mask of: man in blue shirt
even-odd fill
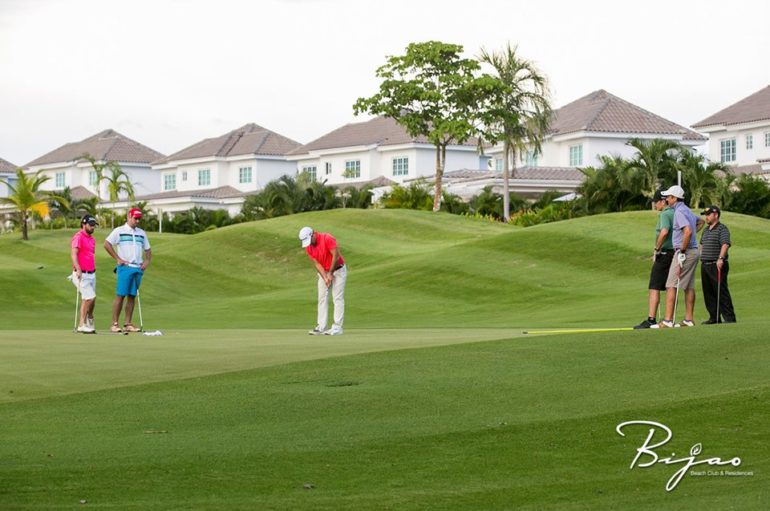
[[[694,327],[695,283],[695,272],[699,258],[697,247],[696,232],[702,228],[704,222],[691,211],[684,203],[685,192],[679,185],[675,185],[660,194],[665,198],[667,203],[674,211],[674,217],[672,241],[675,253],[666,284],[666,310],[663,320],[651,328],[669,328],[674,327],[674,312],[678,288],[684,289],[685,299],[685,318],[675,326],[684,327]]]

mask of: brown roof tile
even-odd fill
[[[515,179],[522,180],[558,180],[577,181],[582,182],[585,178],[584,174],[574,167],[538,167],[524,166],[516,169],[513,173]],[[463,169],[459,170],[447,172],[443,176],[444,179],[465,180],[472,180],[490,178],[502,178],[502,172],[493,170]]]
[[[136,200],[140,201],[186,197],[206,198],[219,199],[241,197],[249,194],[240,191],[233,187],[229,186],[222,186],[222,187],[198,190],[176,191],[171,191],[137,197]]]
[[[574,101],[554,111],[554,116],[550,130],[550,134],[564,134],[580,131],[662,135],[681,135],[684,140],[705,141],[705,137],[695,132],[641,108],[603,90],[598,90]]]
[[[732,166],[731,169],[736,176],[740,176],[744,174],[762,174],[763,172],[761,162],[756,164],[745,165],[739,166]]]
[[[15,172],[18,167],[4,159],[0,158],[0,173],[15,173]]]
[[[83,186],[77,186],[71,189],[71,195],[73,199],[78,200],[90,199],[91,198],[96,197],[96,195]]]
[[[149,163],[163,156],[162,154],[127,137],[113,130],[109,129],[96,134],[81,141],[66,144],[28,163],[26,167],[74,161],[82,161],[83,154],[89,154],[98,161],[115,161],[121,163]]]
[[[182,160],[212,157],[223,157],[243,155],[283,156],[302,145],[297,142],[253,123],[250,123],[217,137],[202,140],[169,156],[152,163],[159,164]]]
[[[714,114],[699,122],[692,125],[695,129],[714,125],[730,125],[765,120],[770,120],[770,85]]]
[[[307,154],[311,151],[346,147],[375,145],[382,146],[413,143],[430,144],[426,137],[410,137],[406,130],[393,119],[385,116],[380,116],[365,122],[347,124],[326,134],[319,138],[289,153],[291,155]],[[467,141],[463,145],[476,147],[478,141],[474,138]]]

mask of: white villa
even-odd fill
[[[542,146],[542,154],[535,156],[532,152],[522,155],[509,181],[510,190],[524,197],[534,198],[547,191],[574,192],[582,182],[584,177],[579,168],[601,165],[599,157],[603,155],[614,155],[629,159],[636,153],[636,149],[626,144],[630,138],[650,139],[659,138],[674,140],[690,148],[704,144],[707,139],[701,135],[611,94],[604,90],[598,90],[555,110],[549,131]],[[498,193],[502,192],[502,145],[485,149],[489,160],[481,168],[490,168],[491,173],[469,168],[444,174],[443,182],[446,190],[467,199],[481,192],[484,187],[491,186]]]
[[[381,116],[364,122],[348,124],[288,153],[287,159],[295,163],[298,172],[306,172],[319,181],[325,181],[330,185],[360,184],[366,182],[388,180],[399,183],[424,176],[435,176],[435,146],[423,137],[412,137],[393,119]],[[477,148],[477,141],[473,139],[464,143],[447,146],[445,171],[469,168],[478,169],[481,163]]]
[[[205,209],[226,209],[231,216],[240,212],[246,194],[258,192],[269,182],[288,174],[296,174],[296,164],[287,160],[285,155],[302,144],[252,123],[250,123],[217,137],[205,139],[175,153],[152,162],[152,169],[157,174],[161,184],[160,190],[154,194],[138,196],[136,200],[147,201],[149,207],[171,213],[188,210],[194,207],[201,207]]]
[[[162,154],[127,137],[111,129],[107,129],[83,140],[66,144],[28,163],[25,167],[25,173],[30,174],[40,171],[51,178],[40,187],[44,190],[61,190],[67,187],[72,188],[73,196],[80,197],[97,195],[96,183],[97,177],[92,165],[82,156],[89,155],[99,163],[115,160],[127,175],[137,195],[156,193],[160,190],[160,181],[157,173],[152,170],[150,163],[162,157]],[[107,196],[106,185],[103,181],[98,195],[103,198]]]
[[[15,174],[18,167],[4,159],[0,158],[0,178],[13,184],[15,180]],[[9,193],[8,187],[4,183],[0,183],[0,197],[8,197]]]
[[[692,127],[709,135],[708,156],[710,160],[731,164],[737,174],[749,173],[762,176],[770,181],[770,85],[693,125]]]

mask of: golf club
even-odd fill
[[[143,323],[143,318],[142,314],[141,301],[139,291],[137,288],[137,293],[136,297],[139,315],[140,323],[140,332],[144,332]]]
[[[718,288],[717,298],[716,317],[716,324],[721,323],[720,310],[720,306],[721,284],[721,269],[717,265]]]
[[[78,285],[74,281],[71,275],[68,279],[72,281],[75,286],[76,291],[75,310],[73,329],[73,333],[77,333],[78,321],[78,310],[79,300],[80,294]]]

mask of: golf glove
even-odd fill
[[[686,260],[686,254],[681,252],[679,252],[677,256],[677,261],[679,266],[682,267],[683,265]]]

